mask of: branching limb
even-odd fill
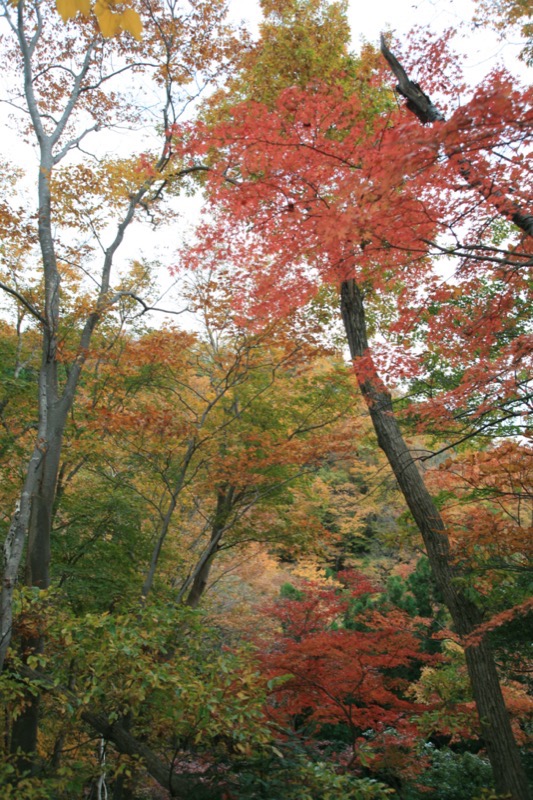
[[[0,281],[0,289],[11,295],[24,305],[24,306],[41,324],[45,325],[45,319],[35,307],[22,295],[18,291]]]

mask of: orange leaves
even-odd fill
[[[353,378],[334,361],[316,357],[316,349],[300,330],[293,337],[291,325],[277,327],[256,335],[226,322],[229,310],[220,283],[201,290],[216,296],[216,315],[204,308],[208,322],[206,340],[175,329],[162,329],[134,338],[120,337],[117,354],[107,348],[91,357],[98,367],[93,381],[87,379],[83,398],[91,440],[99,441],[90,456],[102,459],[158,512],[146,525],[160,525],[158,519],[165,520],[165,554],[178,563],[177,585],[198,562],[213,530],[222,537],[213,555],[227,563],[226,549],[232,547],[240,554],[242,542],[263,541],[283,547],[284,552],[296,552],[324,532],[310,488],[311,478],[323,459],[347,448],[345,431],[338,432],[338,416],[353,405]],[[89,444],[89,437],[81,437],[82,421],[78,418],[80,443]]]
[[[508,75],[497,71],[445,123],[425,128],[409,114],[377,104],[368,109],[369,79],[364,69],[355,75],[351,95],[335,74],[303,85],[296,80],[280,85],[277,95],[261,105],[252,91],[247,100],[225,109],[223,120],[209,128],[198,128],[192,139],[200,152],[216,152],[207,184],[216,213],[200,231],[200,245],[187,255],[188,262],[217,260],[233,265],[242,287],[238,310],[257,324],[307,303],[323,284],[334,287],[351,276],[364,286],[371,333],[379,332],[384,353],[380,364],[394,380],[427,379],[431,401],[420,412],[419,420],[449,426],[454,411],[475,408],[469,419],[483,418],[494,406],[507,400],[519,406],[523,391],[521,371],[531,367],[525,325],[532,290],[527,281],[527,248],[505,249],[514,234],[511,226],[500,230],[494,222],[494,211],[507,217],[518,205],[527,211],[533,188],[525,162],[527,142],[532,128],[530,93],[515,87]],[[442,69],[454,65],[445,40],[411,42],[411,51],[427,89],[442,88]],[[440,371],[451,379],[433,383],[432,374]],[[451,81],[457,90],[458,75]]]
[[[510,440],[483,451],[472,452],[448,461],[437,471],[427,473],[430,487],[436,486],[450,498],[443,510],[451,535],[455,542],[457,558],[468,558],[471,565],[492,564],[493,568],[525,565],[533,556],[533,530],[531,526],[530,505],[533,488],[533,463],[531,447]]]

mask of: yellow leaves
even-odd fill
[[[139,13],[129,6],[121,10],[116,10],[112,8],[117,4],[112,0],[96,0],[93,11],[103,37],[110,38],[122,32],[130,33],[136,40],[141,41],[143,28]],[[56,8],[64,22],[75,17],[78,12],[88,18],[91,14],[91,0],[56,0]]]
[[[311,582],[321,587],[340,587],[342,584],[326,574],[326,569],[312,557],[301,558],[296,566],[291,573],[296,577],[304,581]]]
[[[127,8],[120,16],[121,21],[120,23],[122,30],[129,32],[137,41],[141,40],[142,36],[142,23],[138,14],[133,8]]]
[[[82,230],[89,226],[92,230],[101,228],[108,224],[109,216],[117,211],[123,212],[133,196],[147,180],[146,174],[139,166],[139,157],[125,159],[102,159],[98,165],[94,167],[86,164],[80,164],[54,170],[50,184],[56,218],[61,220],[62,224]]]
[[[76,0],[56,0],[56,7],[58,12],[62,18],[64,22],[71,18],[75,17],[79,9]]]
[[[142,24],[138,13],[130,7],[121,12],[112,11],[113,2],[106,0],[97,0],[94,7],[94,12],[98,22],[101,31],[104,37],[110,38],[116,35],[121,31],[125,31],[131,34],[135,39],[140,40],[142,35]]]
[[[113,0],[97,0],[94,7],[94,13],[96,17],[101,31],[104,37],[110,38],[123,31],[130,33],[137,40],[142,39],[142,24],[139,14],[132,7],[128,7],[120,13],[111,9],[114,4]]]
[[[104,37],[110,38],[116,35],[120,30],[119,15],[113,13],[107,5],[98,1],[95,5],[95,15],[97,18],[100,29]]]

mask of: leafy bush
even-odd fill
[[[429,753],[431,760],[431,766],[418,780],[419,787],[424,788],[413,787],[402,793],[403,800],[428,800],[433,797],[442,800],[471,800],[478,795],[485,789],[492,786],[492,771],[488,761],[480,756],[467,752],[459,754],[447,748],[437,749],[429,744],[424,747]]]

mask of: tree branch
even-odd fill
[[[215,769],[199,774],[189,774],[172,772],[167,763],[161,759],[149,746],[135,738],[123,725],[120,720],[111,720],[105,713],[94,710],[82,709],[81,718],[108,741],[112,742],[119,753],[139,758],[148,772],[165,790],[169,791],[172,797],[186,800],[193,797],[197,800],[218,800],[222,797],[223,789],[221,777]],[[78,697],[68,688],[62,685],[56,685],[51,678],[26,666],[22,666],[20,670],[23,676],[30,681],[36,681],[41,689],[54,693],[58,693],[67,698],[74,708],[82,708],[82,704]]]
[[[2,282],[0,282],[0,288],[20,301],[30,313],[44,325],[45,323],[45,319],[35,307],[28,301],[16,290],[10,287]]]
[[[407,106],[412,113],[414,113],[423,124],[436,121],[444,121],[445,117],[432,102],[428,96],[424,93],[418,84],[410,80],[402,66],[388,48],[383,34],[381,34],[381,52],[391,68],[398,81],[396,89],[407,101]]]

